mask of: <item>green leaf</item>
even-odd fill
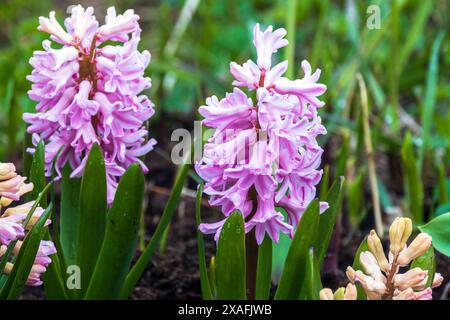
[[[105,169],[105,164],[100,146],[94,144],[88,157],[84,171],[81,183],[78,229],[77,250],[77,264],[79,267],[82,275],[81,280],[81,290],[80,295],[83,296],[87,289],[101,248],[105,232],[107,205],[106,174]]]
[[[196,199],[196,213],[197,235],[198,256],[199,266],[200,278],[202,297],[205,300],[212,300],[213,298],[209,281],[208,276],[204,247],[203,235],[198,228],[198,227],[201,222],[201,204],[203,189],[203,184],[200,184],[198,187]]]
[[[133,164],[128,169],[120,180],[112,206],[107,216],[107,223],[103,242],[90,284],[85,295],[85,299],[118,299],[127,273],[129,269],[134,252],[136,248],[140,217],[143,203],[144,191],[144,176],[138,164]]]
[[[30,180],[34,186],[33,191],[27,195],[27,199],[31,201],[37,198],[38,194],[44,189],[46,185],[45,172],[45,146],[43,140],[41,140],[35,149],[35,151],[32,162],[30,172]],[[41,207],[47,207],[47,199],[45,196],[41,201]]]
[[[70,175],[71,171],[70,167],[67,163],[62,171],[61,192],[60,224],[60,240],[66,262],[69,265],[76,264],[76,248],[78,233],[79,207],[79,202],[81,179],[79,178],[71,178]]]
[[[352,267],[355,270],[362,270],[362,266],[360,262],[360,255],[362,252],[369,251],[367,240],[367,236],[359,246],[355,255]],[[359,283],[356,283],[357,293],[358,300],[366,300],[366,295],[363,289]]]
[[[428,271],[428,275],[427,282],[425,286],[426,287],[431,287],[431,285],[434,279],[436,268],[435,254],[432,246],[430,246],[428,250],[422,255],[418,257],[412,262],[410,270],[417,267],[425,271]]]
[[[342,205],[344,180],[345,179],[341,178],[335,181],[329,191],[326,200],[329,205],[329,209],[320,215],[319,232],[314,245],[316,254],[318,258],[319,268],[322,264],[332,236],[336,219]]]
[[[365,215],[364,202],[364,178],[366,171],[366,167],[361,167],[353,181],[349,181],[347,184],[347,191],[348,215],[351,223],[354,228],[357,228],[363,219]]]
[[[424,232],[428,234],[432,237],[432,242],[435,249],[450,258],[450,211],[449,213],[443,214],[435,218],[426,224],[418,227],[420,231]]]
[[[246,263],[245,240],[245,235],[244,220],[242,214],[236,211],[228,217],[221,231],[217,247],[216,265],[216,270],[218,297],[221,300],[246,300]]]
[[[44,287],[47,299],[54,300],[65,300],[69,298],[66,292],[66,288],[63,277],[61,273],[62,268],[60,259],[58,254],[54,254],[51,258],[53,262],[47,267],[47,271],[42,275],[42,278],[44,283]],[[47,240],[52,240],[50,233],[47,228],[45,239]],[[55,247],[57,244],[55,241]]]
[[[433,214],[434,217],[437,217],[443,214],[448,213],[450,212],[450,203],[445,203],[436,208],[436,209]]]
[[[259,247],[258,252],[257,270],[255,296],[256,300],[267,300],[269,299],[271,284],[272,260],[272,243],[271,239],[266,235],[264,239]]]
[[[164,232],[171,220],[179,201],[184,182],[188,171],[191,165],[185,163],[180,167],[175,180],[175,182],[159,223],[149,243],[127,276],[124,286],[121,293],[121,299],[127,299],[132,292],[134,287],[137,283],[145,268],[156,248]]]
[[[0,294],[0,299],[18,299],[27,280],[32,267],[42,239],[44,235],[44,225],[50,214],[51,210],[51,204],[44,212],[32,228],[27,234],[23,242],[20,250],[14,263],[14,266]]]
[[[445,36],[445,31],[441,30],[436,37],[433,43],[427,73],[425,92],[425,96],[421,113],[422,135],[422,142],[419,154],[419,171],[421,172],[425,157],[430,146],[431,132],[433,121],[433,116],[436,105],[436,98],[439,76],[439,51],[442,41]]]
[[[314,199],[309,205],[303,214],[288,253],[284,268],[275,297],[276,300],[288,300],[298,299],[301,289],[305,283],[307,258],[310,249],[315,242],[318,234],[320,218],[319,209],[319,203],[317,199]]]
[[[307,257],[305,283],[301,290],[300,297],[301,300],[320,300],[319,292],[323,289],[320,274],[320,268],[318,260],[315,254],[313,249],[311,248]]]
[[[424,193],[423,189],[422,180],[419,172],[419,168],[417,167],[416,160],[411,139],[411,135],[408,131],[404,140],[401,152],[402,157],[402,161],[404,173],[406,195],[408,206],[410,212],[414,223],[419,224],[423,223],[423,205]]]

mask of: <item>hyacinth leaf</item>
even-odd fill
[[[143,202],[144,192],[144,176],[141,169],[138,164],[133,164],[128,169],[120,180],[112,206],[107,215],[107,223],[103,242],[95,268],[84,299],[115,299],[119,298],[120,292],[131,264],[131,262],[137,243],[139,224]]]
[[[212,300],[213,298],[208,276],[205,254],[204,245],[203,234],[198,230],[198,226],[201,222],[201,202],[203,191],[203,184],[200,184],[197,191],[196,200],[196,212],[197,234],[198,258],[199,266],[200,278],[202,297],[205,300]]]
[[[420,176],[419,169],[416,163],[411,136],[412,135],[407,131],[403,144],[401,152],[403,168],[404,168],[406,196],[408,204],[409,209],[411,213],[414,224],[419,224],[423,223],[423,205],[424,193],[423,189],[422,180]]]
[[[79,202],[81,179],[77,178],[71,178],[70,176],[71,170],[68,164],[63,169],[62,173],[61,188],[61,197],[60,220],[60,239],[65,259],[68,265],[76,264],[76,250],[78,231],[79,206]]]
[[[438,216],[426,224],[418,227],[420,231],[429,234],[432,238],[432,244],[435,249],[450,258],[450,212]]]
[[[426,287],[431,287],[431,285],[434,279],[436,268],[435,254],[432,246],[430,246],[426,252],[422,255],[418,257],[413,261],[411,265],[411,269],[418,267],[424,271],[428,271],[428,275],[427,282],[425,286]]]
[[[369,249],[367,241],[367,237],[366,237],[359,246],[355,255],[352,267],[355,270],[362,270],[362,266],[360,262],[360,255],[362,252],[369,251]],[[363,289],[359,283],[356,283],[357,293],[357,299],[360,300],[367,300],[366,295]]]
[[[68,299],[69,296],[66,291],[66,287],[64,283],[63,277],[61,273],[62,268],[61,267],[60,254],[55,254],[51,256],[52,261],[51,264],[47,267],[47,271],[42,275],[42,278],[44,283],[44,287],[47,299],[52,300],[63,300]],[[50,233],[47,228],[45,236],[44,235],[45,240],[52,240]],[[56,247],[59,252],[60,249],[58,246],[56,241],[54,241]]]
[[[103,157],[102,152],[98,144],[94,144],[89,154],[84,171],[81,183],[78,229],[77,252],[77,263],[83,276],[81,278],[81,296],[85,293],[92,275],[102,244],[105,231],[107,204],[105,163]]]
[[[298,299],[300,294],[301,289],[305,283],[306,273],[307,258],[310,249],[314,244],[318,235],[320,218],[319,207],[319,203],[317,199],[314,199],[308,206],[303,214],[288,253],[281,278],[275,296],[275,300],[291,300]]]
[[[305,285],[302,287],[300,295],[300,300],[319,300],[320,298],[319,293],[323,288],[320,275],[320,269],[317,257],[314,252],[313,248],[311,248],[307,257],[306,270],[306,278]]]
[[[175,179],[175,182],[159,223],[149,243],[127,276],[120,297],[125,300],[132,292],[134,287],[137,283],[156,248],[165,230],[169,224],[179,202],[185,179],[190,166],[188,163],[184,163],[179,169]]]
[[[272,243],[271,239],[266,235],[262,243],[259,247],[258,251],[257,272],[256,279],[255,300],[267,300],[269,299],[271,284],[272,260]]]
[[[287,235],[281,232],[278,244],[274,242],[272,244],[273,249],[272,252],[272,281],[276,284],[279,282],[284,266],[288,252],[292,242],[292,239]],[[282,213],[286,218],[287,214],[286,211],[282,208],[277,207],[276,210]]]
[[[228,217],[222,228],[217,246],[216,267],[217,287],[218,299],[223,300],[246,300],[246,263],[245,240],[244,220],[242,214],[236,211]]]
[[[28,149],[33,147],[31,134],[26,133],[25,131],[22,154],[23,164],[23,170],[24,176],[28,176],[29,178],[30,174],[31,167],[33,160],[33,156],[27,151]]]
[[[14,266],[0,294],[0,299],[6,299],[10,300],[14,299],[18,299],[27,280],[32,267],[42,239],[44,235],[45,229],[44,224],[49,217],[52,209],[51,203],[32,228],[27,234],[23,242],[20,250],[14,262]]]
[[[46,185],[45,172],[45,147],[44,142],[45,141],[41,140],[35,149],[35,151],[31,165],[30,174],[30,182],[32,182],[34,186],[33,191],[27,195],[27,199],[31,201],[37,198],[38,194],[44,189]],[[41,201],[41,206],[46,207],[47,205],[47,197],[43,197]]]
[[[319,268],[322,264],[329,245],[330,240],[332,236],[336,219],[341,207],[342,201],[344,179],[341,177],[340,179],[335,181],[329,191],[327,195],[326,200],[329,204],[329,208],[325,212],[320,215],[319,231],[314,247],[315,247],[316,255],[318,258]]]

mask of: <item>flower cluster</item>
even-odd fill
[[[90,149],[97,142],[103,151],[106,165],[108,202],[112,202],[119,179],[129,165],[138,161],[144,171],[149,170],[139,158],[152,150],[157,141],[151,139],[146,141],[147,131],[143,124],[154,114],[153,105],[145,95],[139,95],[143,90],[151,87],[150,78],[144,76],[144,71],[151,60],[149,51],[139,52],[140,30],[138,23],[139,18],[132,10],[128,10],[122,15],[117,15],[114,7],[108,8],[104,26],[100,26],[93,14],[93,7],[85,9],[80,5],[72,7],[71,16],[64,20],[65,30],[55,18],[55,12],[50,12],[49,18],[40,17],[38,30],[51,34],[50,39],[43,42],[44,51],[36,51],[30,61],[34,69],[28,78],[33,84],[28,97],[38,102],[36,114],[24,114],[24,120],[30,124],[27,131],[33,135],[33,142],[35,146],[42,138],[46,143],[46,173],[50,175],[54,158],[57,172],[61,176],[61,169],[67,162],[73,170],[72,177],[81,175]]]
[[[203,158],[196,165],[196,171],[206,181],[205,191],[210,197],[210,205],[220,206],[226,219],[236,209],[245,217],[245,232],[254,231],[258,245],[262,242],[266,233],[273,241],[278,242],[280,232],[292,235],[305,209],[314,198],[316,193],[315,185],[321,180],[322,171],[318,169],[323,151],[317,143],[317,136],[326,133],[316,110],[325,104],[317,98],[326,91],[326,86],[317,82],[320,75],[320,69],[312,73],[310,64],[304,60],[301,65],[304,73],[304,78],[292,80],[282,77],[288,66],[287,60],[272,66],[272,54],[289,43],[285,38],[286,33],[284,29],[273,30],[271,26],[262,32],[258,23],[254,28],[254,44],[257,54],[257,63],[250,60],[241,65],[234,62],[230,63],[230,71],[234,78],[234,90],[222,99],[212,96],[206,100],[206,105],[199,108],[200,114],[204,117],[203,124],[216,130],[204,147]],[[200,231],[209,234],[214,233],[217,240],[225,219],[215,223],[200,225]],[[239,87],[243,87],[254,93],[256,103]],[[328,204],[321,202],[321,211],[326,210]],[[279,209],[284,208],[287,214],[287,221]]]
[[[2,258],[7,251],[7,247],[12,241],[16,241],[12,253],[17,256],[22,245],[22,241],[18,240],[24,237],[26,231],[32,228],[44,211],[40,206],[36,208],[30,218],[26,226],[23,225],[29,213],[35,202],[31,201],[14,207],[8,207],[12,202],[19,200],[21,196],[33,190],[33,183],[25,183],[26,178],[17,174],[14,164],[10,163],[0,163],[0,212],[2,213],[0,219],[0,258]],[[42,284],[40,276],[46,269],[51,262],[50,254],[56,254],[56,249],[52,241],[41,241],[32,269],[28,277],[26,284],[32,286],[38,286]],[[3,271],[8,275],[14,266],[12,262],[7,262]],[[51,223],[48,219],[45,224],[47,225]]]
[[[391,226],[389,231],[390,241],[389,259],[386,258],[381,241],[374,230],[371,231],[367,239],[369,251],[365,251],[360,254],[360,262],[364,272],[360,270],[355,271],[352,267],[348,267],[346,273],[348,278],[352,284],[359,283],[364,290],[368,299],[373,300],[432,300],[432,289],[442,284],[443,278],[439,273],[436,273],[432,281],[428,281],[428,272],[418,267],[414,267],[403,273],[400,273],[400,268],[405,268],[416,258],[424,254],[430,247],[432,240],[430,236],[425,233],[421,233],[407,246],[407,242],[412,232],[412,223],[410,219],[406,218],[397,218]],[[329,289],[323,289],[321,292],[321,299],[325,301],[325,297],[329,295]]]

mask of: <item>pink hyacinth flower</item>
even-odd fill
[[[62,168],[68,163],[72,169],[72,178],[81,176],[90,150],[95,143],[101,146],[106,164],[108,204],[112,202],[120,178],[129,166],[137,161],[145,173],[149,170],[139,158],[151,151],[156,143],[154,139],[147,139],[148,132],[144,124],[154,113],[152,102],[140,92],[151,87],[151,80],[143,74],[151,59],[150,53],[145,50],[141,52],[137,48],[140,40],[139,16],[130,10],[118,15],[113,7],[109,8],[103,25],[98,24],[92,6],[85,9],[79,5],[71,8],[71,16],[64,21],[64,28],[56,19],[55,13],[51,12],[49,18],[40,17],[39,30],[50,34],[50,39],[43,42],[43,50],[35,52],[30,61],[34,71],[27,77],[33,84],[28,96],[39,103],[36,107],[37,113],[25,113],[23,118],[29,125],[27,131],[31,134],[35,145],[44,139],[46,145],[46,174],[50,175],[55,157],[56,172],[60,177]],[[52,41],[59,44],[52,46]]]
[[[254,29],[254,43],[257,54],[256,62],[249,60],[242,65],[232,62],[229,67],[234,79],[233,85],[257,91],[255,102],[241,90],[236,88],[223,99],[219,99],[215,96],[208,98],[205,105],[199,108],[200,114],[204,117],[203,124],[217,130],[204,146],[203,158],[196,165],[196,171],[206,182],[204,192],[210,196],[209,205],[220,206],[225,218],[218,222],[201,224],[198,229],[207,234],[214,234],[217,241],[226,218],[237,209],[245,218],[245,229],[247,233],[254,229],[257,243],[261,244],[266,234],[277,243],[281,232],[292,237],[305,209],[316,196],[316,187],[323,173],[319,168],[323,151],[317,142],[317,136],[327,133],[316,110],[325,104],[317,98],[326,91],[326,86],[317,82],[320,75],[320,69],[313,73],[308,62],[302,61],[304,77],[295,81],[283,77],[288,65],[287,60],[273,65],[273,53],[288,44],[285,38],[286,30],[269,27],[262,31],[257,24]],[[320,212],[325,211],[329,207],[326,203],[320,202]],[[287,218],[281,213],[281,208],[287,213]]]

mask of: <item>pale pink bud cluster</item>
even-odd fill
[[[25,221],[29,213],[35,202],[31,201],[14,207],[7,207],[14,201],[20,200],[21,196],[33,190],[33,183],[25,183],[26,178],[19,176],[16,172],[15,166],[11,163],[0,163],[0,186],[1,190],[0,207],[0,259],[6,253],[8,245],[12,244],[11,242],[16,241],[12,253],[17,256],[22,245],[22,241],[18,240],[25,237],[26,231],[31,229],[38,220],[44,211],[41,207],[37,207],[31,216],[26,226],[24,226]],[[55,254],[56,249],[52,241],[41,241],[39,249],[35,259],[33,267],[27,281],[27,285],[34,286],[38,286],[42,284],[40,276],[46,269],[51,262],[50,255]],[[9,274],[14,266],[12,262],[7,262],[3,271],[4,273]],[[46,226],[52,222],[49,219],[45,223]]]
[[[390,241],[389,259],[386,258],[381,242],[374,230],[371,231],[367,239],[369,251],[365,251],[360,254],[360,261],[363,271],[348,267],[346,271],[347,276],[351,283],[359,283],[364,290],[368,299],[373,300],[387,299],[402,300],[428,300],[432,299],[432,289],[442,284],[443,277],[437,272],[429,285],[428,271],[422,269],[417,267],[401,272],[401,269],[405,269],[413,260],[422,255],[429,249],[432,239],[428,234],[424,233],[419,234],[408,246],[407,241],[412,232],[412,223],[410,219],[406,218],[397,218],[391,226],[389,231]]]

